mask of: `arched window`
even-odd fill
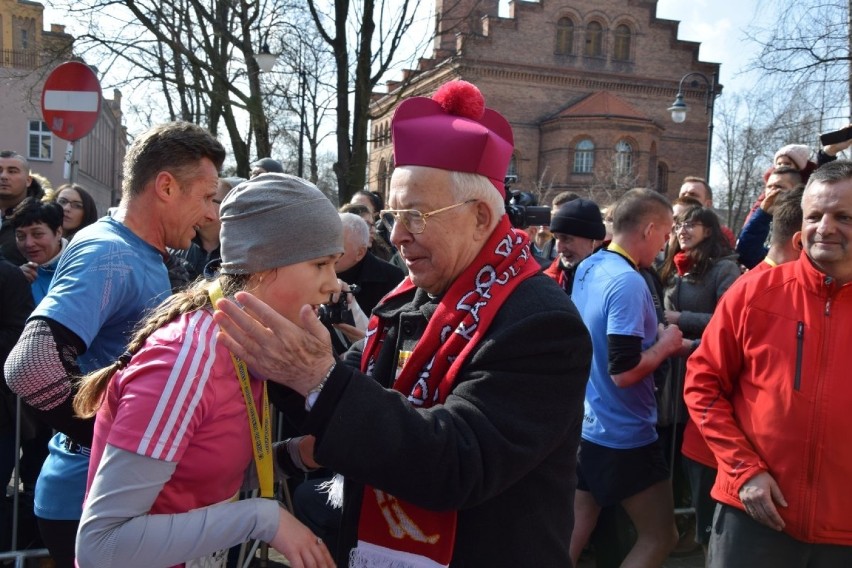
[[[659,193],[666,194],[668,187],[668,175],[669,173],[667,165],[664,163],[658,163],[657,168],[657,179],[656,188]]]
[[[576,144],[573,168],[573,173],[580,173],[585,174],[593,172],[594,164],[594,152],[595,146],[591,139],[583,139]]]
[[[603,30],[602,25],[598,22],[593,21],[586,24],[585,39],[585,48],[584,52],[585,56],[594,57],[600,57],[603,52],[602,48]]]
[[[633,159],[633,148],[627,141],[621,140],[615,145],[615,168],[617,175],[629,175],[632,173]]]
[[[517,164],[517,157],[514,155],[512,155],[506,174],[506,178],[507,177],[513,176],[516,181],[518,177]]]
[[[556,54],[573,55],[574,31],[574,22],[569,18],[565,17],[558,20],[557,24],[556,41]]]
[[[387,189],[388,181],[389,177],[385,160],[383,158],[380,162],[378,170],[378,190],[380,193],[385,194]]]
[[[613,59],[623,61],[630,61],[631,37],[631,29],[626,25],[623,24],[616,27],[614,34]]]

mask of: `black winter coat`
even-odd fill
[[[586,329],[569,298],[550,278],[539,274],[523,282],[504,303],[486,335],[468,359],[453,390],[445,402],[428,409],[414,409],[400,393],[387,388],[393,379],[398,349],[419,339],[437,304],[422,289],[377,307],[375,312],[394,321],[377,360],[375,376],[368,377],[345,365],[337,365],[305,422],[306,430],[317,437],[315,456],[319,462],[346,477],[341,547],[336,557],[339,566],[347,566],[348,550],[355,545],[362,482],[430,510],[458,510],[457,538],[451,567],[460,568],[539,566],[569,566],[569,543],[573,525],[576,456],[582,422],[584,393],[591,361],[591,343]],[[346,354],[356,366],[360,355],[357,349]]]

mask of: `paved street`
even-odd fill
[[[691,554],[685,556],[671,557],[663,564],[663,568],[704,568],[704,558],[703,553],[700,549]],[[289,566],[285,558],[273,550],[270,550],[268,567],[284,567]],[[596,564],[592,558],[587,560],[583,560],[578,564],[577,568],[597,568]],[[530,568],[548,568],[546,567],[527,567]],[[258,562],[257,566],[262,566]]]
[[[704,568],[704,559],[703,552],[699,551],[695,553],[687,556],[675,557],[671,557],[665,561],[662,568]],[[577,568],[597,568],[594,560],[582,561],[579,563]]]

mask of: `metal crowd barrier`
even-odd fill
[[[19,512],[20,496],[20,482],[21,421],[22,403],[19,395],[16,399],[15,441],[15,464],[12,481],[12,502],[11,547],[10,551],[0,551],[0,563],[13,559],[15,568],[23,568],[27,559],[44,558],[49,556],[49,551],[45,548],[17,550],[20,518]],[[269,555],[268,545],[259,541],[250,541],[241,547],[237,565],[241,568],[249,568],[254,560],[258,560],[259,566],[264,567],[268,565]],[[285,480],[277,484],[278,488],[276,498],[283,502],[288,511],[293,512],[292,498]],[[276,441],[282,437],[283,423],[280,411],[272,415],[273,427],[277,434]],[[256,495],[257,491],[252,492]]]
[[[19,513],[20,495],[20,460],[21,438],[21,419],[22,405],[20,397],[16,396],[15,443],[15,466],[12,481],[12,505],[11,550],[0,552],[0,561],[15,560],[15,568],[23,567],[27,558],[39,558],[49,556],[48,550],[44,548],[36,549],[17,550],[20,517]]]

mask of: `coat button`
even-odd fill
[[[409,323],[405,323],[402,325],[402,329],[403,335],[407,336],[411,336],[413,333],[413,325]]]

